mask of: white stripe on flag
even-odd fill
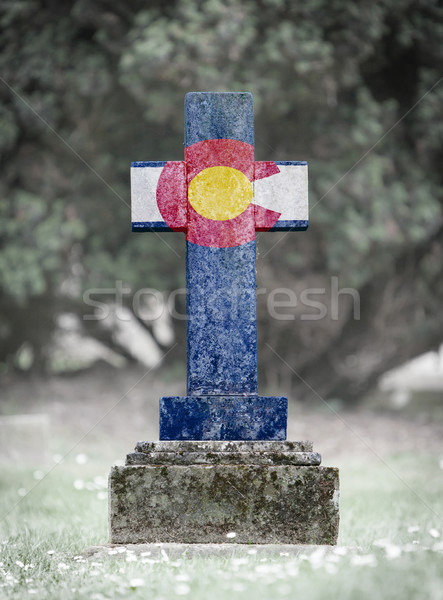
[[[308,180],[307,165],[284,165],[276,164],[281,172],[266,178],[259,179],[254,182],[254,202],[262,207],[282,213],[278,221],[308,220],[309,216],[308,203]]]

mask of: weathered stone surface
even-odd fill
[[[310,441],[300,442],[291,442],[287,440],[275,441],[253,441],[249,442],[238,440],[162,440],[153,442],[137,442],[135,449],[136,452],[312,452],[313,445]]]
[[[314,444],[310,441],[227,441],[195,440],[178,441],[171,440],[169,441],[138,441],[135,447],[135,452],[175,452],[179,453],[188,452],[312,452]]]
[[[336,544],[339,518],[338,505],[338,469],[312,466],[204,465],[169,466],[134,466],[114,467],[109,475],[111,543],[149,543],[153,542],[224,543],[228,532],[236,532],[235,543],[251,544],[268,544],[276,543],[293,544]]]
[[[236,139],[254,145],[254,114],[252,94],[247,92],[224,92],[219,93],[207,92],[191,92],[186,94],[185,103],[186,124],[185,131],[185,147],[209,139]]]
[[[287,397],[270,397],[239,395],[225,396],[209,395],[207,396],[165,397],[160,399],[160,440],[286,440],[287,411]]]
[[[270,441],[180,441],[170,440],[172,441],[138,442],[135,448],[135,452],[127,455],[126,465],[137,465],[150,464],[154,465],[169,464],[183,465],[198,464],[234,464],[283,465],[287,464],[308,466],[321,464],[321,455],[312,451],[312,442]]]
[[[191,452],[178,454],[175,452],[135,452],[127,455],[126,460],[126,465],[138,465],[149,464],[153,465],[170,464],[182,465],[203,464],[245,464],[268,465],[301,465],[305,466],[316,465],[320,465],[321,461],[321,457],[319,453],[315,452],[205,452]]]
[[[208,248],[188,241],[186,245],[187,309],[187,346],[188,366],[187,370],[188,396],[199,397],[209,394],[257,394],[258,389],[257,376],[257,357],[255,245],[254,241],[233,247],[223,248]]]
[[[239,440],[165,440],[150,442],[137,442],[135,449],[136,452],[312,452],[313,445],[310,441],[300,442],[292,442],[288,440],[274,441],[255,441],[247,442]]]

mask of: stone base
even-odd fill
[[[137,444],[136,452],[128,455],[126,467],[113,467],[109,482],[110,504],[110,541],[115,544],[172,542],[177,543],[223,543],[230,541],[241,544],[335,544],[338,536],[339,511],[338,506],[339,484],[338,469],[317,466],[321,457],[313,451],[311,443],[291,442],[142,442]]]

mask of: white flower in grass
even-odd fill
[[[299,574],[299,570],[298,565],[296,561],[289,562],[291,563],[286,564],[286,575],[290,577],[297,577]]]
[[[137,557],[136,555],[131,553],[132,554],[127,554],[126,558],[126,562],[135,562],[137,561]]]
[[[324,562],[325,553],[325,549],[321,547],[318,547],[309,557],[309,561],[312,567],[314,568],[318,568],[322,566]]]
[[[182,562],[181,560],[176,560],[178,561],[172,561],[170,562],[170,566],[175,567],[181,567],[183,563]]]
[[[328,554],[325,559],[328,563],[333,563],[335,564],[339,562],[340,560],[340,556],[335,554]]]
[[[19,560],[15,561],[15,564],[21,568],[23,568],[25,566],[23,562]]]
[[[110,549],[108,552],[108,555],[114,555],[118,554],[118,550],[114,549]]]
[[[401,547],[394,545],[390,545],[385,547],[386,557],[388,560],[392,560],[397,558],[401,556],[402,552],[402,551]]]
[[[369,555],[356,555],[351,558],[351,564],[355,566],[367,566],[374,567],[378,564],[377,563],[376,557],[372,554],[367,554]]]
[[[33,474],[34,479],[38,480],[38,481],[43,479],[44,475],[44,472],[40,470],[35,470]]]
[[[63,457],[62,455],[57,453],[53,455],[53,461],[57,464],[61,463],[63,459]]]
[[[418,532],[420,528],[419,527],[418,525],[411,525],[413,526],[409,526],[407,530],[409,534],[410,533],[414,533]]]
[[[254,571],[259,574],[265,574],[269,573],[270,569],[269,565],[267,564],[259,564],[254,567]]]
[[[338,568],[335,564],[329,563],[327,563],[323,566],[325,566],[325,569],[328,574],[334,575],[338,572]]]
[[[64,571],[69,570],[70,566],[65,563],[62,562],[58,564],[57,567],[59,570],[60,571]]]
[[[121,547],[117,548],[118,553],[125,553],[127,551],[126,547]]]
[[[176,575],[175,579],[179,582],[185,582],[189,581],[190,578],[188,574],[186,573],[180,573]]]
[[[151,552],[150,551],[146,551],[144,552],[143,552],[139,555],[142,557],[151,556]]]
[[[82,465],[86,464],[88,461],[88,457],[87,455],[83,453],[80,453],[76,455],[75,460],[77,464]]]
[[[108,493],[104,491],[99,491],[97,494],[97,498],[100,500],[106,500],[108,497]]]
[[[235,533],[237,532],[229,532],[226,534],[226,538],[231,539],[235,538],[237,534]]]
[[[257,550],[253,548],[251,549],[249,549],[247,553],[250,555],[255,555],[257,554]]]
[[[169,557],[163,548],[161,548],[161,554],[162,558],[165,562],[169,562]]]
[[[134,588],[141,587],[145,585],[145,583],[144,579],[140,578],[133,578],[135,579],[131,579],[129,583],[129,587]]]
[[[438,538],[440,537],[440,533],[437,529],[433,528],[432,527],[429,531],[429,535],[434,538]]]
[[[185,583],[181,583],[175,587],[175,593],[178,595],[185,595],[189,594],[191,588],[190,587],[190,586]]]
[[[348,553],[348,549],[345,547],[338,546],[333,549],[333,553],[336,555],[341,556],[346,556]]]
[[[32,595],[32,594],[36,594],[38,592],[34,589],[30,589],[32,588],[28,589],[28,593]]]
[[[27,496],[26,495],[26,489],[22,488],[19,488],[17,491],[18,495],[21,497]]]
[[[76,479],[73,484],[75,489],[78,490],[83,490],[85,486],[85,482],[81,479]]]
[[[47,553],[49,555],[53,555],[55,552],[55,550],[51,549],[52,550],[48,550]]]

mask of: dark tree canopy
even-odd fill
[[[259,237],[258,283],[268,292],[259,296],[260,369],[263,385],[289,384],[298,398],[313,395],[300,376],[323,397],[357,398],[371,387],[382,372],[441,343],[443,327],[443,172],[443,84],[437,85],[443,69],[443,7],[433,0],[295,1],[291,0],[67,1],[25,0],[0,6],[1,81],[0,134],[1,169],[0,222],[0,361],[7,362],[25,341],[32,345],[37,356],[36,367],[44,368],[46,349],[59,312],[83,312],[82,291],[92,287],[110,287],[119,279],[136,289],[147,286],[167,291],[184,285],[184,239],[174,234],[161,241],[157,236],[130,234],[129,163],[133,160],[182,160],[183,139],[183,97],[188,90],[251,91],[255,96],[257,160],[309,160],[311,225],[307,233],[267,234]],[[271,319],[266,306],[270,290],[283,287],[296,292],[297,307],[278,310],[289,319]],[[358,289],[361,301],[361,319],[355,321],[351,295],[341,294],[338,315],[330,305],[331,287]],[[309,296],[326,303],[327,315],[319,321],[305,318],[319,311],[302,305],[302,292],[308,288],[325,289],[325,293]],[[183,338],[183,323],[177,323],[178,335]]]

